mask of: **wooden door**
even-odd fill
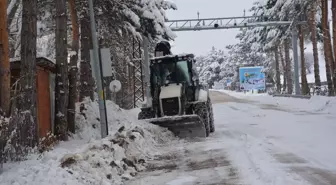
[[[37,72],[37,97],[38,95],[37,102],[38,123],[39,131],[39,137],[42,138],[46,136],[49,131],[51,131],[51,110],[50,99],[49,78],[49,72],[45,70],[42,68],[38,67]]]

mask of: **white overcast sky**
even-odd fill
[[[257,0],[169,0],[176,4],[179,10],[169,11],[166,14],[169,20],[197,18],[197,12],[200,11],[200,18],[230,17],[235,16],[243,16],[244,12],[243,12],[246,8],[246,15],[249,15],[248,10],[252,7],[252,3]],[[210,51],[213,46],[219,49],[225,49],[225,46],[229,44],[234,44],[238,42],[235,37],[239,30],[237,29],[229,29],[227,30],[210,30],[198,31],[176,32],[177,36],[178,36],[172,46],[172,52],[177,54],[180,53],[193,53],[197,55],[201,55],[205,54]]]

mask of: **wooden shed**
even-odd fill
[[[44,57],[37,57],[37,77],[36,75],[37,81],[36,83],[37,87],[37,116],[39,132],[39,137],[41,138],[45,136],[50,130],[53,134],[54,122],[54,102],[55,74],[56,68],[54,63],[50,60]],[[11,71],[12,97],[14,95],[15,89],[18,89],[18,86],[14,83],[18,81],[20,74],[20,59],[11,59],[10,65]]]

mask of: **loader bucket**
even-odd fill
[[[198,115],[184,115],[182,116],[167,116],[159,118],[146,119],[145,121],[147,121],[153,124],[163,127],[167,128],[171,131],[177,136],[181,138],[187,138],[202,137],[206,137],[206,132],[205,127],[202,121]]]

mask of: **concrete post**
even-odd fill
[[[150,62],[149,55],[149,42],[147,37],[145,36],[143,36],[143,40],[144,56],[143,66],[144,76],[144,81],[146,96],[145,94],[146,100],[146,107],[151,107],[152,105],[150,90],[150,73],[149,66]]]
[[[292,40],[293,54],[294,72],[294,77],[295,91],[295,95],[300,95],[301,93],[299,77],[299,65],[298,48],[298,34],[296,25],[294,25],[292,29]]]

